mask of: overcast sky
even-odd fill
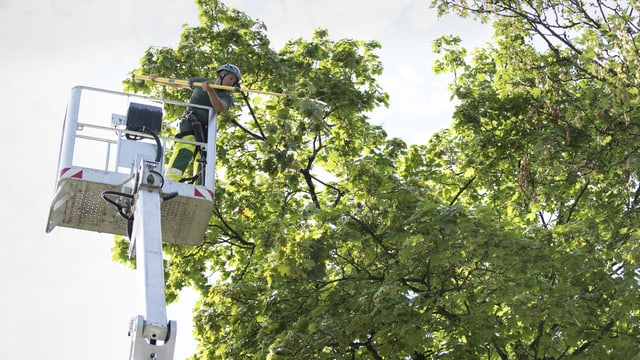
[[[0,97],[4,116],[0,123],[1,130],[3,209],[0,230],[0,283],[3,294],[0,298],[0,359],[38,360],[43,359],[127,359],[130,343],[127,333],[130,317],[143,313],[140,289],[135,271],[111,261],[112,236],[58,227],[50,235],[44,232],[54,188],[61,132],[70,89],[75,85],[85,85],[121,91],[121,81],[135,68],[147,46],[177,46],[184,24],[197,25],[197,6],[190,0],[0,0]],[[383,125],[390,136],[399,137],[412,144],[424,144],[434,132],[449,125],[452,109],[447,88],[447,78],[434,76],[431,69],[435,58],[431,51],[431,41],[443,34],[460,34],[469,48],[490,40],[490,28],[452,18],[438,20],[428,5],[429,0],[230,0],[225,3],[265,22],[274,48],[278,50],[286,40],[300,37],[309,38],[316,27],[327,28],[333,39],[348,38],[382,41],[380,54],[385,70],[379,82],[390,95],[391,107],[371,113],[371,122]],[[178,333],[175,359],[183,359],[194,352],[191,313],[196,297],[192,291],[186,291],[178,304],[169,306],[168,319],[178,321]]]

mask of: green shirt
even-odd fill
[[[194,90],[189,101],[189,103],[205,106],[213,107],[210,100],[209,96],[206,91],[202,90],[201,86],[196,86]],[[233,97],[229,91],[217,89],[213,89],[219,98],[227,103],[230,108],[234,103]],[[188,108],[193,111],[198,117],[202,123],[206,124],[208,117],[208,112],[206,109],[198,108],[192,108]],[[191,81],[194,82],[203,82],[208,80],[205,78],[192,78]]]

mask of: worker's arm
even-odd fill
[[[211,103],[213,107],[218,114],[225,112],[228,109],[229,105],[227,102],[219,98],[214,89],[209,86],[211,82],[205,81],[202,84],[202,89],[207,92]]]

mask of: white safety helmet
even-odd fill
[[[240,83],[241,79],[241,74],[240,70],[236,65],[230,64],[226,64],[219,67],[216,71],[219,76],[221,71],[225,71],[233,73],[236,77],[237,78],[237,82],[235,83]]]

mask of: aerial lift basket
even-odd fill
[[[162,104],[169,103],[185,107],[194,105],[179,102],[163,100],[137,95],[87,87],[74,87],[67,110],[60,149],[60,154],[54,196],[50,209],[45,232],[50,232],[57,226],[125,236],[129,234],[128,222],[102,195],[105,191],[109,193],[128,192],[127,184],[131,182],[132,171],[137,159],[156,160],[158,156],[158,146],[148,134],[140,131],[144,128],[159,134],[162,129]],[[173,194],[171,200],[161,201],[162,235],[164,242],[182,245],[198,245],[203,241],[213,209],[214,191],[215,139],[215,113],[209,108],[210,112],[209,143],[195,143],[206,150],[205,178],[202,186],[166,180],[162,186],[162,194]],[[166,157],[165,153],[171,143],[185,140],[159,135],[161,143],[161,164]],[[100,111],[104,104],[111,104],[125,114],[110,113],[110,108]]]

